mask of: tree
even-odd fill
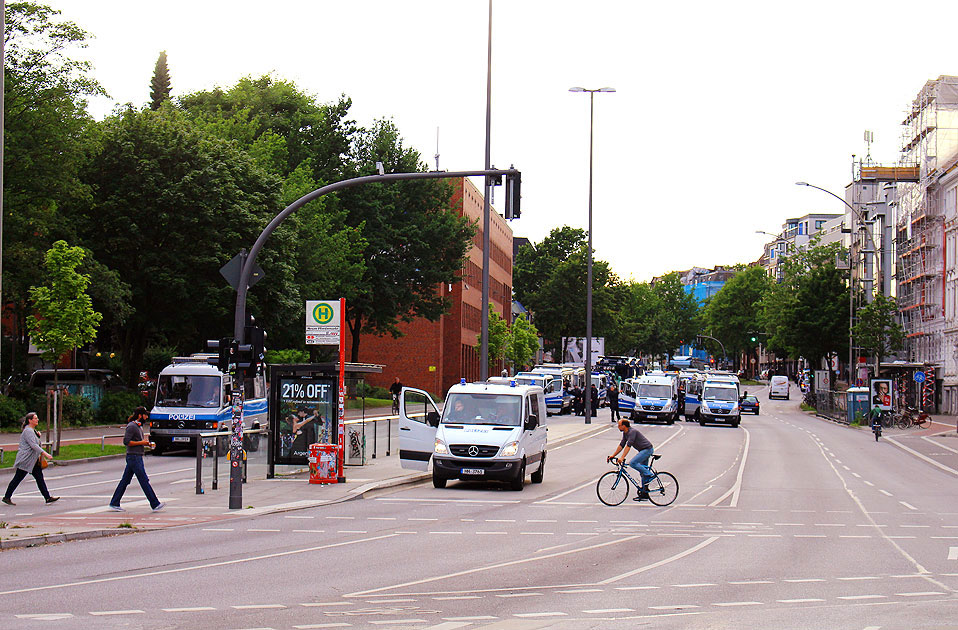
[[[529,310],[536,312],[540,305],[539,292],[552,275],[559,264],[565,261],[574,253],[587,246],[587,235],[584,230],[567,226],[555,228],[537,246],[527,245],[520,247],[513,265],[513,292],[517,300]]]
[[[158,110],[162,103],[170,99],[171,87],[171,81],[167,63],[167,58],[166,51],[161,51],[156,62],[153,76],[151,82],[151,90],[150,94],[151,100],[150,106],[152,110]]]
[[[652,291],[657,297],[657,311],[654,318],[656,334],[660,343],[653,355],[671,353],[685,342],[691,342],[699,332],[698,325],[698,305],[694,296],[685,290],[677,272],[672,272],[658,279],[652,286]]]
[[[60,240],[46,253],[45,262],[47,273],[47,284],[30,288],[30,293],[35,311],[32,325],[36,345],[43,350],[44,359],[54,364],[54,388],[58,390],[58,366],[62,355],[95,339],[98,325],[102,317],[100,313],[93,310],[91,298],[86,292],[90,284],[90,276],[76,272],[86,255],[82,248],[69,246],[65,241]],[[58,424],[55,451],[59,450],[60,423]]]
[[[770,285],[770,280],[763,267],[753,266],[739,271],[726,281],[719,291],[712,297],[704,308],[704,326],[710,335],[722,340],[726,350],[736,357],[743,352],[751,352],[757,345],[762,328],[760,320],[760,309],[761,301]]]
[[[901,325],[897,322],[898,308],[894,299],[877,293],[871,303],[858,309],[857,314],[858,320],[852,328],[852,334],[857,344],[865,353],[875,356],[877,364],[881,362],[883,358],[904,347],[905,333]]]
[[[30,2],[7,2],[5,6],[4,61],[4,137],[3,218],[4,236],[3,259],[3,302],[13,306],[15,369],[24,370],[31,310],[29,288],[42,282],[44,254],[58,238],[74,239],[60,213],[60,208],[87,193],[78,179],[77,173],[85,154],[84,133],[93,120],[86,113],[86,97],[105,93],[88,74],[91,68],[89,63],[70,59],[69,53],[86,46],[87,33],[74,23],[58,20],[59,11]]]
[[[502,318],[490,302],[489,307],[488,334],[488,370],[490,374],[495,372],[494,368],[496,363],[504,358],[506,349],[509,342],[510,333],[509,326],[506,320]],[[481,348],[481,336],[477,336],[477,342],[475,346],[476,352],[479,353]]]
[[[505,359],[512,364],[514,373],[526,365],[530,365],[539,347],[538,332],[534,324],[528,321],[525,314],[520,314],[511,326],[504,350]]]

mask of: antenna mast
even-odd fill
[[[437,135],[436,146],[436,152],[434,157],[436,162],[436,171],[439,171],[439,156],[440,158],[439,149],[439,128],[437,125],[437,130],[436,137]]]

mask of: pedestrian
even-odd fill
[[[597,386],[593,383],[591,386],[591,390],[590,394],[591,400],[591,414],[593,417],[597,416],[597,411],[599,404],[599,396]]]
[[[39,419],[35,412],[29,412],[21,420],[22,429],[17,453],[14,463],[15,472],[2,498],[3,503],[13,506],[12,496],[16,488],[28,473],[32,474],[46,503],[52,503],[60,499],[50,495],[43,477],[41,460],[52,460],[53,456],[43,450],[40,441],[40,433],[36,429]]]
[[[127,448],[125,470],[109,504],[110,509],[117,511],[126,511],[119,505],[123,495],[132,479],[135,475],[154,512],[161,510],[165,504],[159,501],[150,484],[143,462],[144,447],[148,445],[153,448],[154,444],[144,437],[141,425],[143,421],[148,419],[149,415],[146,409],[141,406],[136,408],[128,420],[123,440]]]
[[[582,390],[577,383],[572,388],[573,400],[573,410],[575,415],[578,416],[583,415],[584,405],[584,399]]]
[[[619,402],[618,404],[619,391],[614,381],[610,385],[607,391],[607,397],[611,413],[611,417],[613,422],[617,421],[620,417],[619,412]]]

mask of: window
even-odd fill
[[[540,419],[538,401],[538,397],[532,394],[529,398],[530,415],[533,415]]]
[[[816,231],[821,229],[827,221],[823,220],[816,220],[815,223],[815,227]]]

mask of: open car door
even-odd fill
[[[634,412],[636,405],[636,397],[633,383],[624,379],[621,384],[619,398],[619,411],[630,415]]]
[[[402,468],[426,471],[435,446],[435,440],[439,419],[439,410],[429,394],[422,390],[403,387],[400,396],[399,421],[399,454]]]

